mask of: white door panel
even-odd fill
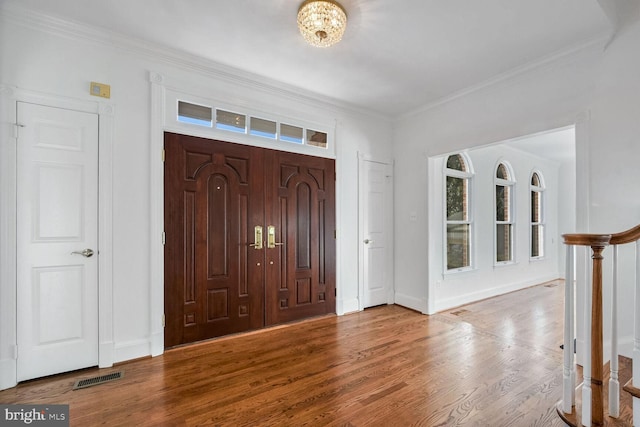
[[[18,102],[17,121],[20,125],[17,147],[17,315],[18,358],[17,363],[17,381],[25,380],[96,365],[98,361],[98,260],[97,256],[98,178],[98,115]],[[90,257],[72,253],[91,248],[96,254]]]
[[[361,259],[363,265],[361,271],[363,295],[362,308],[391,303],[393,302],[392,278],[392,253],[390,240],[392,203],[391,190],[391,166],[387,164],[364,160],[360,160],[360,169],[359,186],[361,213],[361,240],[360,244],[364,255]]]

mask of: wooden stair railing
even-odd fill
[[[634,342],[632,362],[632,376],[622,389],[632,396],[633,418],[640,426],[640,389],[633,385],[640,385],[640,225],[630,229],[616,234],[564,234],[563,238],[567,249],[566,266],[564,343],[563,349],[563,392],[562,399],[557,406],[557,412],[566,423],[573,426],[598,426],[629,425],[630,420],[621,416],[618,356],[617,304],[618,280],[618,246],[635,242],[636,248],[635,277],[634,324]],[[576,253],[577,246],[590,248],[591,266],[585,261],[586,284],[590,282],[591,286],[585,286],[584,325],[590,325],[590,333],[585,333],[584,348],[591,350],[583,352],[583,381],[581,385],[581,396],[576,397],[576,367],[574,351],[575,327],[575,312],[574,277]],[[602,272],[603,252],[608,245],[613,247],[613,274],[611,284],[611,351],[608,376],[608,405],[605,417],[604,393],[603,350],[603,277]],[[577,411],[576,400],[581,400],[582,404],[581,411]],[[625,415],[630,408],[624,408]]]

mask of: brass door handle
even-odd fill
[[[270,248],[275,248],[276,246],[280,246],[284,245],[284,243],[276,242],[276,235],[275,226],[269,225],[268,228],[268,236],[267,247]]]
[[[258,225],[254,227],[254,243],[248,245],[251,247],[253,247],[257,250],[263,249],[263,240],[262,236],[263,230],[262,226]]]

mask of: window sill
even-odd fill
[[[464,267],[456,269],[446,270],[442,274],[444,279],[448,276],[453,276],[462,274],[467,273],[475,272],[477,269],[473,267]]]
[[[505,267],[514,266],[518,264],[516,261],[505,261],[503,262],[498,262],[494,263],[494,269],[504,268]]]

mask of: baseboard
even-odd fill
[[[115,355],[113,362],[117,363],[147,356],[150,356],[150,344],[149,340],[136,340],[123,343],[119,344],[116,344],[114,348]]]
[[[516,291],[550,281],[558,279],[558,273],[516,283],[511,283],[506,285],[483,290],[440,300],[436,300],[434,305],[436,313],[437,312],[445,311],[457,307],[482,300],[511,292]]]
[[[0,390],[2,390],[14,387],[17,385],[16,379],[17,367],[15,359],[2,359],[0,362]]]
[[[399,305],[423,313],[427,313],[427,303],[426,299],[422,299],[397,292],[396,291],[394,300],[396,305]]]

